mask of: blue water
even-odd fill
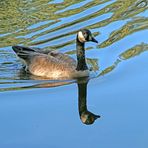
[[[148,12],[147,10],[148,4],[147,0],[107,1],[108,0],[100,1],[44,1],[9,1],[0,1],[0,28],[0,90],[0,147],[5,148],[62,148],[73,148],[77,147],[94,148],[120,148],[148,148],[148,142],[147,140],[148,134],[147,124],[148,125],[147,109],[148,101],[148,90],[147,86],[148,82],[148,59],[148,40],[147,36],[148,32]],[[92,31],[99,42],[99,46],[92,43],[85,44],[87,49],[86,53],[88,65],[93,68],[92,76],[87,85],[87,97],[82,99],[82,102],[86,101],[86,106],[88,111],[96,115],[100,115],[100,118],[96,119],[92,124],[86,125],[81,119],[81,114],[79,108],[80,102],[78,92],[79,91],[83,94],[85,90],[78,90],[78,85],[76,80],[60,81],[37,79],[30,75],[25,73],[21,63],[10,47],[17,44],[49,49],[55,49],[68,54],[75,58],[75,41],[76,33],[79,29],[86,27]],[[85,79],[80,85],[86,83]]]

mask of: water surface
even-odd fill
[[[46,0],[30,1],[26,0],[18,1],[6,1],[0,1],[0,120],[0,147],[6,148],[13,147],[28,147],[33,148],[48,147],[57,148],[62,147],[66,148],[71,147],[76,147],[95,148],[100,147],[104,148],[108,147],[119,148],[131,147],[138,148],[147,148],[148,144],[147,140],[148,134],[147,124],[148,124],[147,110],[148,100],[148,91],[147,87],[148,81],[148,59],[148,37],[148,0],[100,0],[96,1],[88,0],[68,1]],[[10,47],[14,45],[19,45],[44,48],[47,50],[58,50],[71,56],[76,58],[75,43],[76,32],[82,28],[86,28],[90,29],[95,37],[100,42],[97,46],[92,43],[87,43],[86,48],[87,64],[92,68],[91,77],[89,81],[85,79],[77,80],[58,81],[38,79],[24,72],[23,66]],[[84,123],[84,118],[87,113],[89,119]],[[95,116],[100,117],[94,120]]]

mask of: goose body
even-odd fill
[[[25,69],[35,76],[38,76],[45,77],[53,79],[70,78],[84,77],[89,76],[89,72],[88,68],[86,64],[85,57],[85,53],[84,44],[86,41],[90,41],[97,42],[92,36],[90,31],[86,29],[82,29],[84,30],[79,31],[77,35],[76,41],[77,55],[77,61],[71,57],[66,54],[55,51],[45,51],[37,48],[33,48],[20,46],[12,46],[13,49],[19,58],[21,58],[24,62],[26,67]]]

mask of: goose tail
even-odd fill
[[[17,54],[17,56],[24,60],[28,60],[31,54],[32,56],[32,53],[35,53],[35,50],[32,49],[27,47],[21,46],[12,46],[13,51]]]

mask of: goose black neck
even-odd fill
[[[84,46],[85,44],[79,41],[77,36],[76,42],[77,56],[77,66],[76,70],[81,71],[87,70],[88,69],[85,58],[85,50]]]

